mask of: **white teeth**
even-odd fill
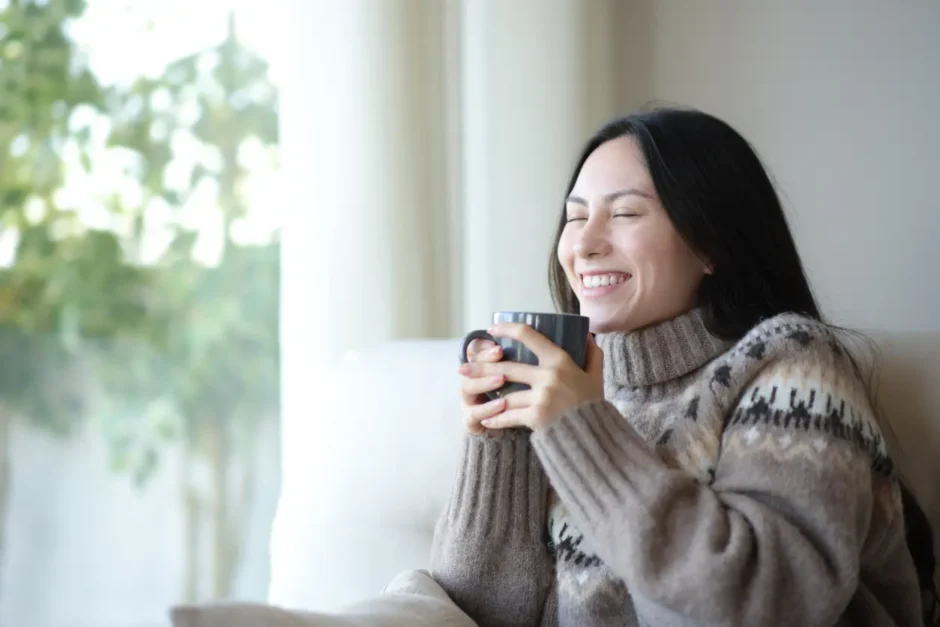
[[[625,281],[627,277],[621,274],[612,274],[608,275],[600,275],[582,276],[582,281],[585,287],[592,288],[621,284]]]

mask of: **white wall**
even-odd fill
[[[643,97],[628,88],[621,92],[622,102],[667,101],[699,107],[729,121],[754,144],[776,178],[812,282],[826,314],[836,322],[869,332],[879,341],[884,352],[883,402],[903,449],[896,454],[940,531],[940,462],[940,283],[936,276],[940,263],[940,2],[926,0],[891,2],[847,0],[759,3],[742,0],[633,2],[624,31],[646,33],[622,52],[624,63],[635,63],[638,46],[648,65]]]
[[[695,105],[726,118],[752,140],[776,176],[791,214],[801,250],[827,312],[848,324],[894,331],[940,331],[940,284],[934,275],[940,264],[940,197],[936,192],[936,170],[940,165],[940,3],[928,1],[884,2],[843,0],[813,3],[757,3],[727,0],[704,3],[685,1],[654,3],[651,19],[652,55],[651,97]]]

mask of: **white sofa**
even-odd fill
[[[457,367],[458,340],[394,342],[351,354],[338,365],[329,381],[311,383],[310,423],[291,424],[282,452],[284,463],[281,497],[271,538],[272,565],[269,601],[280,606],[328,612],[377,595],[403,570],[427,568],[433,525],[449,497],[463,430],[460,418]],[[940,343],[922,338],[907,340],[882,337],[886,350],[883,396],[897,436],[904,442],[904,452],[897,456],[929,514],[940,548],[940,499],[936,497],[937,455],[940,445],[940,387],[930,385],[924,377],[940,368]]]
[[[348,354],[328,381],[312,382],[309,425],[298,425],[295,415],[282,451],[284,469],[282,491],[271,539],[272,563],[269,602],[285,607],[329,612],[379,594],[396,575],[404,570],[427,568],[434,523],[449,497],[463,432],[458,395],[458,340],[399,341]]]

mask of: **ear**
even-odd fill
[[[706,258],[700,254],[695,254],[702,265],[702,271],[704,275],[709,276],[714,275],[714,265]]]

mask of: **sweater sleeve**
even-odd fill
[[[552,484],[582,532],[592,536],[598,555],[626,584],[640,614],[651,623],[673,623],[680,617],[711,625],[831,625],[846,611],[859,583],[860,561],[874,508],[872,451],[865,448],[865,435],[876,433],[872,416],[852,413],[854,423],[842,422],[837,413],[814,417],[803,400],[812,391],[808,407],[820,409],[844,392],[811,375],[794,385],[791,376],[801,365],[781,363],[760,373],[727,420],[714,478],[707,486],[686,472],[666,465],[610,403],[601,400],[580,406],[533,436],[533,445]],[[785,425],[772,417],[790,416]],[[775,413],[779,406],[798,411]],[[820,420],[837,421],[822,429]]]
[[[513,627],[538,625],[552,583],[553,563],[545,540],[548,490],[548,480],[531,446],[529,433],[512,431],[491,436],[467,436],[451,499],[436,528],[432,549],[431,570],[433,577],[462,609],[482,627]]]

